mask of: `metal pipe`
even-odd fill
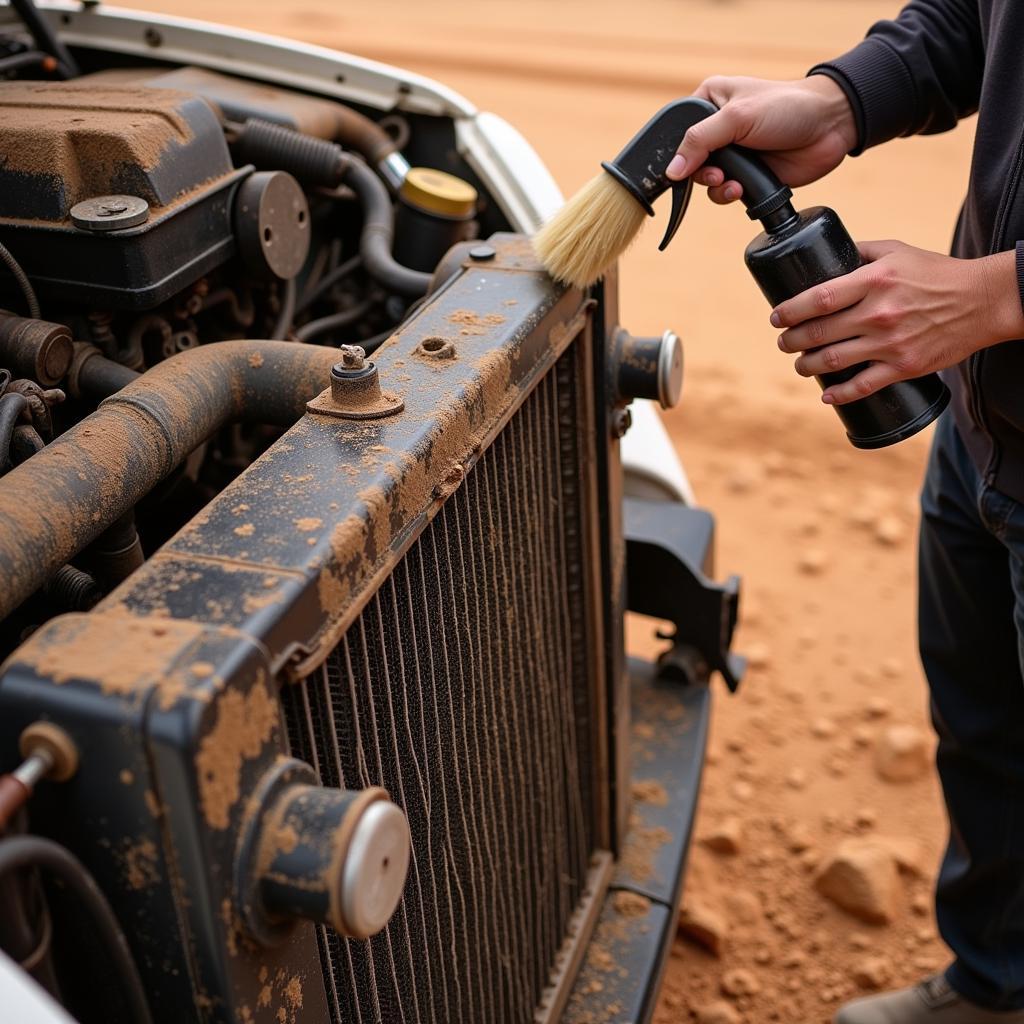
[[[103,402],[99,409],[53,440],[43,450],[9,472],[0,483],[0,580],[0,619],[9,614],[50,577],[136,503],[201,444],[227,423],[236,420],[289,426],[304,414],[306,402],[326,387],[338,352],[326,347],[299,343],[245,340],[221,342],[191,350],[166,360]]]

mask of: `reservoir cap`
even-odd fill
[[[402,199],[410,205],[425,212],[458,219],[472,216],[475,212],[478,196],[476,189],[466,181],[448,173],[430,168],[416,167],[410,169],[401,187],[400,194]]]

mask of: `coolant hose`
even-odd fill
[[[431,274],[410,269],[397,262],[392,254],[394,231],[394,206],[386,186],[363,160],[334,143],[269,122],[252,117],[236,131],[234,147],[237,159],[261,168],[287,171],[305,185],[331,189],[343,184],[354,190],[362,206],[364,218],[359,247],[366,272],[386,288],[409,298],[417,298],[427,294],[432,280]]]
[[[432,274],[410,269],[399,264],[392,255],[394,228],[394,209],[386,187],[367,165],[351,155],[342,175],[342,183],[347,185],[355,192],[363,207],[364,220],[359,246],[364,265],[368,274],[386,287],[408,298],[418,298],[428,293],[432,280]]]
[[[243,421],[289,426],[303,415],[306,402],[328,386],[337,351],[327,347],[290,342],[237,340],[220,342],[183,352],[157,365],[103,402],[99,408],[0,479],[0,619],[6,616],[135,504],[201,444],[228,422]]]

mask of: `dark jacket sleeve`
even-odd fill
[[[825,74],[837,82],[850,99],[857,121],[859,143],[853,154],[899,136],[946,131],[977,109],[984,67],[984,54],[978,0],[911,0],[895,20],[880,21],[871,28],[865,40],[843,56],[812,68],[809,74]]]

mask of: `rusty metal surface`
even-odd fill
[[[164,362],[105,401],[98,410],[75,425],[41,451],[6,475],[0,485],[0,572],[6,583],[0,594],[0,618],[6,616],[50,576],[127,511],[220,426],[236,418],[286,425],[301,416],[306,401],[320,390],[333,362],[332,352],[324,347],[281,342],[229,341],[192,350]]]
[[[247,799],[283,752],[275,686],[260,645],[234,631],[107,612],[64,616],[43,627],[5,664],[0,682],[0,745],[12,750],[22,729],[42,716],[58,719],[80,752],[79,772],[68,784],[38,786],[32,809],[34,822],[81,857],[113,904],[127,934],[148,994],[160,1020],[295,1024],[299,1008],[313,1021],[327,1019],[326,1000],[312,925],[298,924],[274,948],[259,948],[246,939],[235,902],[234,858],[238,835],[254,812]]]
[[[165,1019],[298,1021],[336,1019],[312,928],[301,924],[282,947],[258,951],[244,939],[231,876],[238,836],[258,807],[246,798],[287,751],[273,686],[283,683],[286,703],[320,664],[452,495],[465,504],[464,480],[535,386],[583,331],[583,370],[590,366],[590,308],[578,292],[562,292],[537,267],[525,239],[496,235],[497,257],[483,266],[470,259],[456,278],[374,356],[384,386],[406,402],[402,413],[359,423],[309,413],[90,615],[58,618],[19,650],[0,673],[0,742],[42,712],[61,722],[81,747],[83,769],[66,790],[40,796],[39,819],[86,857],[132,932],[150,990]],[[177,375],[154,395],[133,384],[113,400],[135,432],[199,398],[200,416],[173,438],[154,432],[145,461],[161,466],[205,429],[203,409],[227,387],[233,402],[245,403],[264,390],[247,391],[248,374],[268,370],[280,387],[271,400],[289,411],[310,397],[309,380],[285,373],[283,363],[266,359],[227,384],[213,371],[201,384]],[[106,487],[132,486],[138,469],[111,438],[79,437],[87,446],[86,473],[101,472]],[[597,615],[610,526],[606,523],[579,539],[594,561],[575,584]],[[590,480],[580,504],[593,516],[601,485],[592,481],[607,449],[587,423],[588,438],[579,441],[580,476]],[[595,747],[595,811],[607,836],[607,750]],[[601,664],[603,628],[615,618],[606,613],[604,623],[578,624]],[[433,359],[420,346],[427,337],[445,338],[455,358]],[[167,950],[186,949],[189,975],[169,971]],[[605,713],[604,674],[597,670],[591,700]],[[324,348],[323,384],[337,354]],[[271,350],[250,342],[253,361]],[[107,809],[112,785],[118,785],[116,808]],[[601,422],[604,406],[584,412]]]
[[[466,271],[374,355],[382,386],[405,401],[405,411],[385,419],[358,422],[308,414],[100,606],[119,607],[136,614],[159,614],[229,625],[261,638],[268,645],[274,665],[299,679],[318,665],[359,610],[368,592],[384,577],[511,414],[525,392],[587,323],[587,312],[578,292],[564,292],[540,271],[524,238],[498,235],[492,240],[500,255],[484,267],[468,266]],[[415,354],[423,337],[449,338],[458,351],[455,359],[434,360]]]

